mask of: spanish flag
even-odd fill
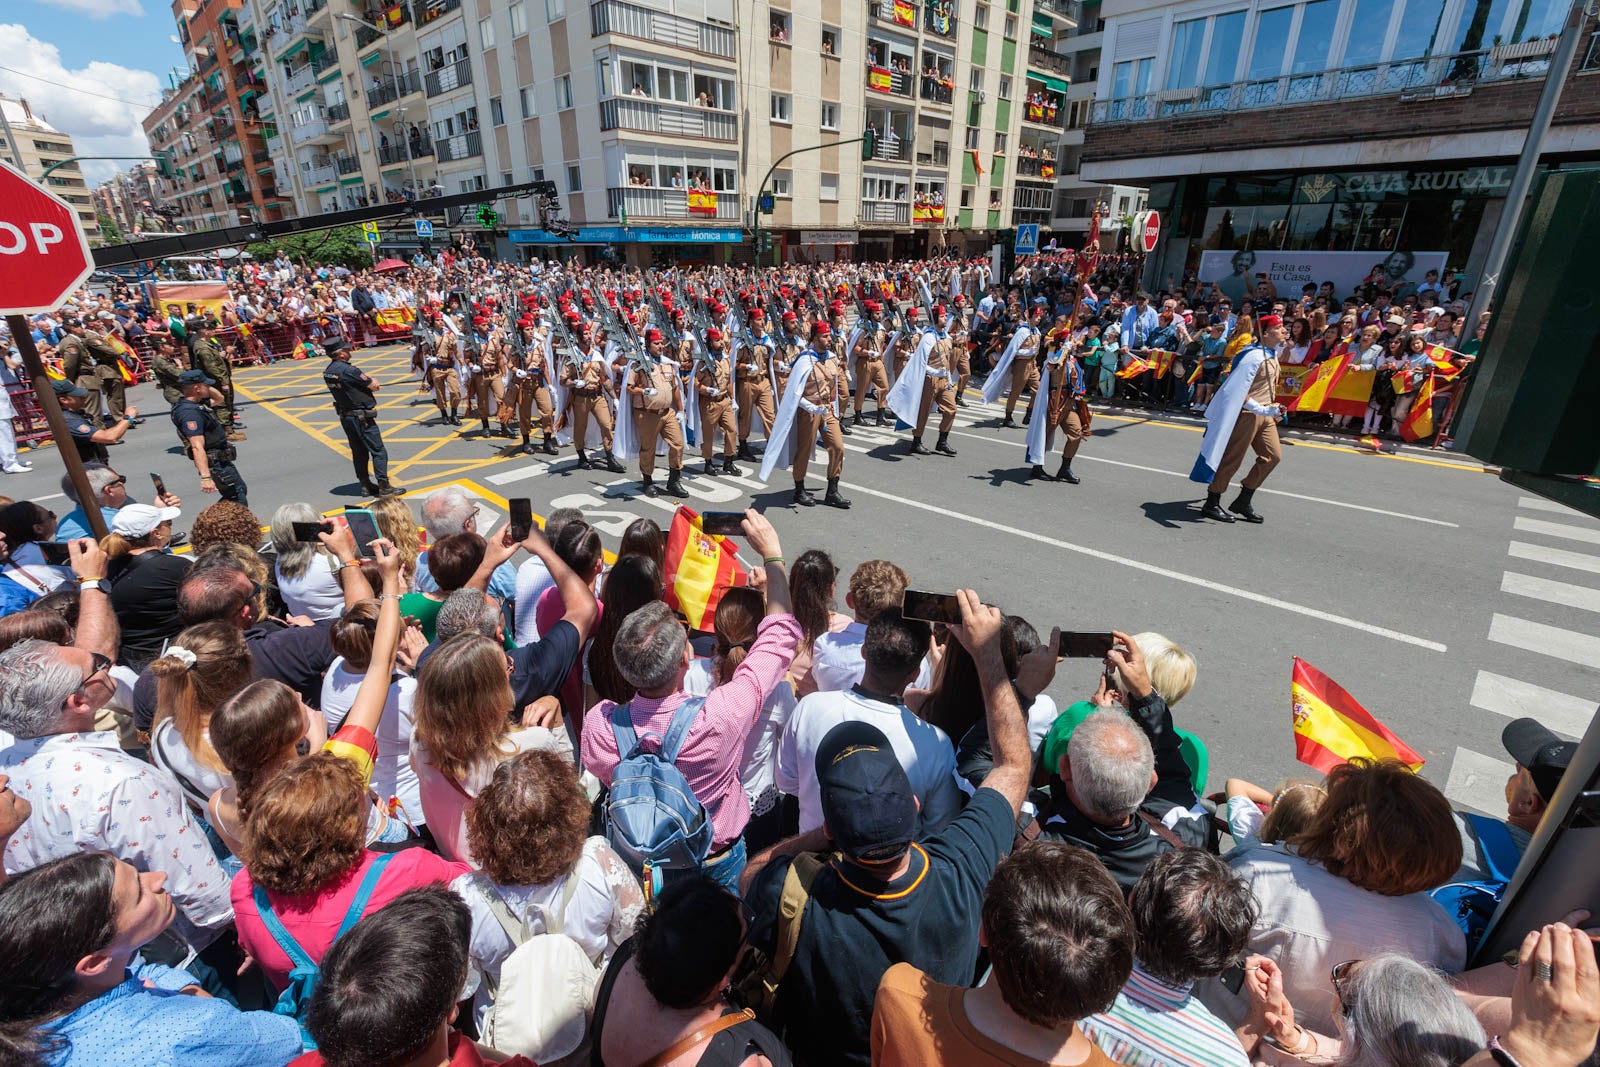
[[[1197,356],[1192,370],[1186,381],[1187,385],[1191,386],[1195,385],[1202,375],[1203,371],[1203,357]]]
[[[1154,350],[1148,364],[1149,368],[1155,372],[1155,378],[1158,380],[1166,376],[1176,358],[1176,352]]]
[[[734,549],[723,537],[704,535],[699,513],[681,505],[675,513],[669,531],[666,549],[665,600],[668,605],[683,615],[693,630],[710,631],[713,627],[714,615],[723,593],[727,588],[748,584],[748,573],[736,558]]]
[[[1291,690],[1293,724],[1297,760],[1325,773],[1355,757],[1381,758],[1395,757],[1417,772],[1426,761],[1368,712],[1345,690],[1315,668],[1296,657],[1293,662]]]
[[[1320,412],[1328,396],[1337,385],[1350,365],[1351,356],[1347,353],[1329,359],[1319,364],[1305,382],[1300,393],[1289,405],[1291,411]]]
[[[1452,350],[1447,349],[1442,346],[1436,345],[1430,347],[1428,354],[1436,373],[1440,376],[1440,380],[1447,382],[1452,380],[1461,374],[1464,368],[1455,365],[1450,358]]]
[[[1430,436],[1434,431],[1432,408],[1433,392],[1433,378],[1430,374],[1423,382],[1416,394],[1406,417],[1399,428],[1399,432],[1404,439],[1411,442]]]
[[[1130,355],[1128,364],[1116,372],[1115,376],[1120,379],[1129,380],[1151,369],[1151,365],[1142,358]]]

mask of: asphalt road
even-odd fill
[[[1339,440],[1312,434],[1287,433],[1283,461],[1255,500],[1265,525],[1218,525],[1197,517],[1204,489],[1186,480],[1200,442],[1200,421],[1102,409],[1075,466],[1082,485],[1028,482],[1020,429],[999,430],[997,415],[974,396],[956,418],[956,458],[905,456],[905,434],[862,428],[848,439],[844,483],[852,510],[793,508],[786,471],[763,488],[745,462],[743,477],[688,477],[691,507],[726,511],[754,502],[773,518],[791,559],[806,547],[826,548],[846,574],[864,558],[892,558],[924,589],[977,588],[987,599],[1047,629],[1160,631],[1194,653],[1200,665],[1197,686],[1176,711],[1179,723],[1209,743],[1213,790],[1230,774],[1267,784],[1310,771],[1294,761],[1288,692],[1292,658],[1298,655],[1331,676],[1428,760],[1423,771],[1461,805],[1503,811],[1502,785],[1511,768],[1498,736],[1508,718],[1531,713],[1568,737],[1582,733],[1600,697],[1600,640],[1592,632],[1600,601],[1600,522],[1520,492],[1465,456],[1403,448],[1397,457],[1366,454]],[[504,438],[477,439],[440,423],[432,405],[415,405],[405,351],[373,350],[357,360],[387,386],[379,395],[393,478],[417,501],[429,489],[461,483],[499,517],[509,496],[529,496],[538,515],[560,506],[580,507],[613,547],[624,526],[640,515],[668,524],[673,504],[641,496],[633,477],[578,469],[570,449],[555,458],[511,455]],[[282,502],[305,499],[327,509],[361,499],[317,361],[243,370],[235,378],[249,439],[238,447],[252,507],[264,520]],[[137,498],[148,499],[147,471],[161,472],[191,514],[204,504],[192,467],[176,448],[158,391],[145,385],[133,393],[151,419],[111,454]],[[34,454],[37,471],[0,480],[0,493],[40,499],[59,492],[60,465],[47,448]],[[1093,661],[1067,661],[1051,691],[1061,705],[1093,691],[1097,670]],[[821,466],[813,462],[810,480],[820,497]],[[63,513],[70,501],[44,501]]]

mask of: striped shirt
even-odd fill
[[[1232,1030],[1191,994],[1192,983],[1175,986],[1152,977],[1136,959],[1131,974],[1109,1012],[1090,1016],[1079,1023],[1083,1031],[1113,1060],[1128,1067],[1249,1067],[1249,1060]]]

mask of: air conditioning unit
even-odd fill
[[[985,91],[979,90],[976,95],[979,103],[983,103],[987,102],[987,94]]]

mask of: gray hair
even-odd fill
[[[452,592],[446,597],[437,615],[435,645],[459,634],[470,632],[479,633],[493,640],[499,640],[498,628],[503,618],[500,607],[480,589],[462,588]]]
[[[476,512],[476,506],[461,488],[449,485],[429,495],[421,508],[421,521],[432,543],[452,534],[466,532],[466,524]]]
[[[613,647],[613,653],[619,672],[629,684],[640,690],[656,689],[672,682],[680,669],[687,636],[682,623],[664,602],[656,600],[642,606],[628,615],[618,630]]]
[[[296,541],[292,525],[297,522],[321,522],[324,518],[311,504],[304,502],[291,502],[282,505],[274,511],[270,524],[270,537],[277,554],[276,569],[280,578],[297,579],[306,574],[314,558],[322,549],[321,545]]]
[[[1153,748],[1145,732],[1120,709],[1104,709],[1089,716],[1073,730],[1068,747],[1068,755],[1074,797],[1086,815],[1108,820],[1124,820],[1131,817],[1147,795],[1154,766]]]
[[[563,507],[552,510],[546,518],[543,530],[546,539],[552,543],[562,527],[573,521],[582,520],[583,516],[582,510],[575,508]]]
[[[1454,1067],[1483,1049],[1488,1040],[1480,1023],[1437,971],[1398,953],[1385,953],[1365,958],[1345,982],[1346,998],[1352,1006],[1343,1021],[1343,1048],[1337,1062],[1342,1067]]]
[[[66,699],[82,687],[84,679],[79,668],[61,657],[59,645],[36,639],[24,639],[0,654],[0,728],[19,738],[29,738],[47,735],[57,730]]]
[[[108,486],[117,480],[120,476],[106,464],[97,462],[83,463],[84,473],[92,491],[97,498]],[[76,504],[84,504],[77,498],[76,487],[69,473],[61,476],[60,485],[64,494]]]

